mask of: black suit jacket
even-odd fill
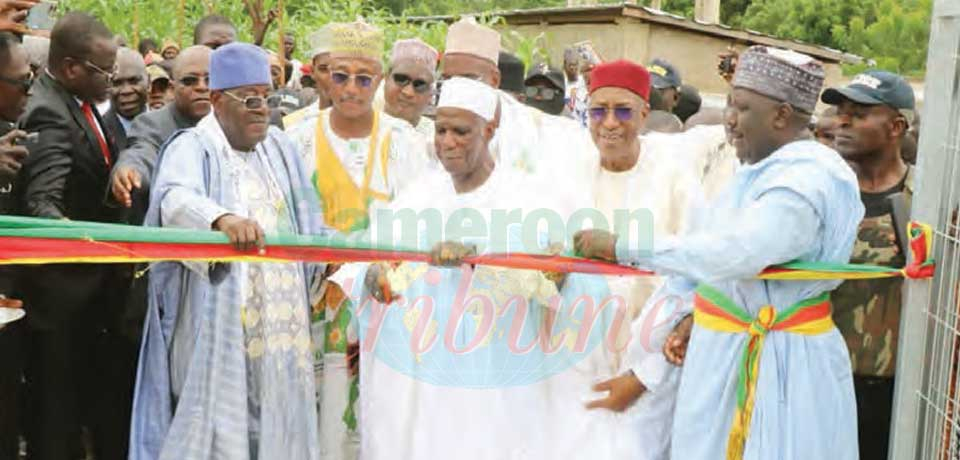
[[[117,212],[112,208],[105,206],[103,198],[109,177],[109,167],[102,153],[94,128],[89,125],[76,99],[46,72],[36,82],[25,113],[20,121],[21,129],[28,132],[39,132],[39,141],[33,145],[20,173],[21,209],[25,215],[31,216],[105,222],[118,222]],[[94,114],[103,130],[110,152],[110,165],[116,161],[118,151],[98,113],[94,109]]]
[[[109,169],[94,131],[87,121],[76,99],[48,74],[44,74],[34,83],[33,92],[19,126],[25,131],[39,133],[38,142],[29,147],[30,152],[18,176],[19,211],[28,216],[102,222],[119,222],[122,212],[104,203],[104,193],[108,183]],[[20,279],[28,320],[37,328],[70,327],[71,318],[80,311],[108,318],[118,307],[109,297],[123,294],[126,288],[119,278],[119,268],[103,265],[56,264],[25,268]],[[105,132],[105,138],[110,150],[110,164],[118,157],[116,147]],[[104,128],[103,122],[94,109],[94,115]]]
[[[116,152],[120,152],[127,148],[128,144],[128,135],[121,122],[115,108],[112,107],[103,117],[103,121],[109,136],[116,148]]]

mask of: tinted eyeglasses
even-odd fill
[[[634,108],[628,107],[617,107],[613,108],[603,107],[590,107],[588,111],[591,119],[596,122],[601,122],[606,119],[608,113],[612,110],[615,117],[618,121],[623,122],[630,121],[633,117]]]
[[[358,86],[362,88],[371,88],[374,77],[370,75],[362,74],[350,74],[335,71],[331,73],[332,82],[338,85],[346,85],[352,78]]]
[[[108,81],[112,81],[115,77],[117,70],[115,66],[110,72],[100,67],[88,60],[84,60],[84,64],[87,68],[91,69],[100,74],[104,76]]]
[[[414,91],[419,94],[423,94],[429,92],[432,88],[430,83],[421,79],[413,79],[407,75],[399,73],[394,73],[392,76],[393,81],[402,89],[411,84]]]
[[[0,81],[7,83],[11,85],[16,86],[20,89],[25,93],[29,92],[33,82],[34,76],[32,71],[23,79],[13,79],[5,77],[0,77]]]
[[[209,86],[210,79],[208,75],[198,76],[189,75],[185,76],[178,80],[181,85],[189,87],[193,87],[197,86],[202,79],[205,85]]]
[[[532,99],[537,97],[539,95],[543,99],[547,100],[551,100],[555,98],[560,92],[560,91],[553,88],[540,87],[534,86],[529,86],[525,88],[525,94],[527,97]]]
[[[241,97],[226,91],[223,93],[229,96],[233,99],[237,101],[242,103],[244,107],[248,110],[257,110],[263,108],[267,106],[267,98],[262,96],[251,96]]]

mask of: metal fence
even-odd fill
[[[917,176],[913,205],[913,218],[933,225],[935,229],[934,255],[937,262],[937,274],[933,281],[908,281],[901,328],[890,459],[960,460],[960,340],[960,241],[956,214],[960,197],[960,0],[936,0],[933,11]]]

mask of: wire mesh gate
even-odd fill
[[[896,376],[896,390],[890,459],[960,460],[960,284],[960,234],[958,230],[957,211],[960,200],[960,0],[936,0],[932,21],[915,195],[913,201],[913,219],[931,224],[935,228],[934,255],[937,262],[937,274],[933,281],[908,281],[900,333],[900,348]]]

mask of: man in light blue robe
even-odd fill
[[[755,278],[765,267],[792,261],[848,263],[857,229],[863,214],[856,176],[835,151],[811,140],[804,129],[818,98],[824,75],[820,64],[805,55],[755,46],[742,54],[734,80],[729,119],[734,145],[744,165],[710,208],[696,218],[689,234],[655,240],[653,252],[641,253],[618,242],[615,234],[593,231],[577,234],[574,243],[582,255],[638,266],[672,276],[657,298],[672,294],[686,300],[687,310],[692,310],[693,291],[700,283],[712,286],[754,319],[764,306],[773,306],[778,312],[837,288],[841,281],[765,281]],[[766,333],[760,357],[752,413],[742,445],[732,433],[743,350],[751,336],[747,333],[716,332],[687,316],[682,319],[664,344],[665,358],[683,368],[675,415],[671,456],[679,460],[747,459],[754,460],[849,460],[858,458],[856,409],[850,364],[843,339],[832,324],[827,332],[808,335],[773,330]],[[627,374],[622,379],[644,378]]]
[[[228,263],[169,262],[155,264],[151,271],[149,301],[133,412],[130,459],[313,459],[319,457],[315,393],[309,324],[308,284],[313,270],[302,263]],[[268,127],[268,110],[265,99],[271,81],[266,53],[253,45],[237,43],[218,48],[211,56],[210,81],[214,111],[193,128],[177,133],[163,148],[156,173],[146,225],[224,231],[238,250],[270,254],[264,246],[264,234],[316,234],[323,231],[315,196],[296,149],[280,131]]]

